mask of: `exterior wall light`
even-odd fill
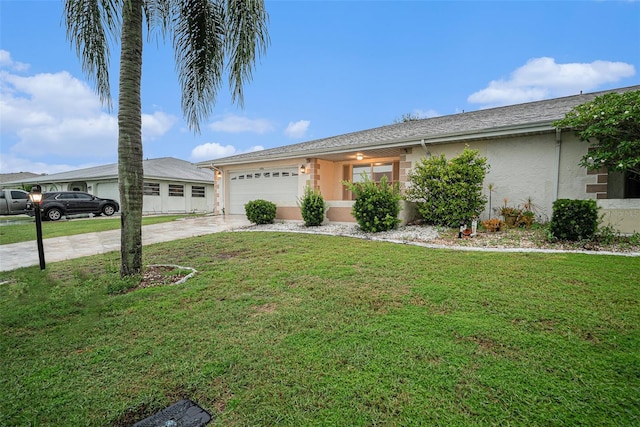
[[[31,189],[29,196],[30,200],[34,207],[34,211],[36,226],[37,248],[38,250],[40,269],[43,270],[46,268],[45,261],[43,245],[41,218],[41,211],[40,207],[42,199],[42,193],[40,185],[34,185]]]
[[[361,161],[363,158],[363,154],[361,153],[357,153],[356,155],[356,159],[359,161]]]
[[[306,172],[306,167],[303,163],[300,167],[300,174],[305,174]]]

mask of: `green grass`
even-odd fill
[[[214,425],[354,426],[585,425],[640,425],[640,262],[639,258],[572,254],[524,254],[456,252],[330,236],[251,232],[216,234],[145,247],[145,264],[177,264],[196,268],[200,272],[182,285],[153,287],[113,296],[106,289],[118,279],[119,258],[115,253],[50,264],[44,272],[35,267],[0,273],[0,354],[0,412],[5,425],[129,425],[187,396],[215,415]]]
[[[115,218],[83,219],[66,220],[53,222],[49,221],[42,221],[42,230],[44,239],[71,235],[120,229],[120,217]],[[23,224],[13,224],[0,226],[0,245],[36,240],[35,219],[22,216],[19,220],[31,222]],[[186,215],[168,215],[164,216],[144,216],[141,224],[146,225],[172,221],[177,219],[186,217]],[[16,221],[18,217],[14,217],[8,221]]]

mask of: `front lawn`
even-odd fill
[[[51,221],[42,221],[42,230],[44,239],[72,235],[120,229],[122,220],[118,217],[100,218],[75,218],[71,220]],[[36,236],[35,219],[23,216],[5,219],[9,224],[0,226],[0,245],[36,240]],[[165,222],[173,221],[180,218],[184,218],[193,215],[156,215],[152,216],[142,216],[142,225],[148,225]],[[15,225],[10,223],[15,221]]]
[[[195,268],[200,272],[183,284],[158,286],[112,295],[107,290],[120,288],[118,252],[51,264],[42,273],[36,266],[0,274],[0,354],[0,425],[129,425],[185,397],[211,412],[219,426],[274,425],[300,426],[443,425],[639,425],[640,419],[640,262],[638,258],[602,255],[459,252],[333,236],[233,231],[144,247],[145,264],[176,264]]]

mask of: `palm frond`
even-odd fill
[[[63,17],[67,31],[67,38],[75,49],[78,56],[81,61],[83,71],[88,79],[95,85],[95,89],[102,103],[111,109],[111,98],[109,78],[110,52],[109,40],[117,40],[121,23],[120,11],[123,3],[119,0],[65,0]]]
[[[180,84],[182,89],[182,107],[188,126],[198,133],[200,120],[209,116],[221,84],[224,68],[224,55],[225,39],[223,15],[223,9],[219,3],[208,0],[185,0],[177,2],[176,7],[174,31],[174,47]]]
[[[158,29],[163,40],[169,31],[171,24],[171,12],[172,0],[146,0],[143,5],[144,13],[147,25],[148,39],[150,40],[154,38],[154,32]]]
[[[232,92],[233,100],[243,106],[243,86],[244,82],[251,79],[255,61],[260,55],[264,54],[270,42],[267,29],[268,16],[262,0],[227,0],[225,10],[226,42],[226,52],[229,62],[229,82]]]

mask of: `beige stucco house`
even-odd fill
[[[409,171],[424,157],[444,154],[448,158],[458,155],[467,145],[487,158],[491,168],[485,180],[485,193],[489,183],[493,183],[492,202],[494,208],[509,200],[509,204],[520,205],[530,198],[537,207],[539,215],[548,220],[552,213],[552,202],[559,198],[596,199],[607,222],[623,232],[640,231],[640,197],[638,185],[627,176],[601,171],[588,171],[577,164],[589,145],[578,140],[572,131],[556,129],[551,123],[561,118],[576,105],[589,101],[606,92],[598,92],[406,122],[367,130],[198,163],[215,171],[216,189],[215,213],[244,214],[244,203],[256,199],[267,199],[277,204],[277,219],[301,219],[298,202],[307,184],[319,189],[328,205],[327,217],[328,221],[355,221],[351,215],[352,195],[343,187],[342,180],[357,180],[363,171],[377,181],[384,175],[402,187],[407,185]],[[406,203],[401,214],[403,221],[412,221],[415,211]],[[640,90],[639,85],[612,91]],[[489,218],[488,205],[482,217]]]
[[[214,208],[214,175],[211,170],[200,168],[192,163],[180,159],[169,157],[143,160],[144,180],[143,214],[198,213],[212,213]],[[47,175],[40,175],[4,183],[4,187],[12,185],[17,188],[35,184],[41,185],[43,191],[84,191],[100,197],[114,199],[119,201],[118,174],[117,164],[110,164],[100,166]]]

